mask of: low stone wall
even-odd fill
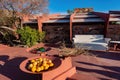
[[[51,43],[56,43],[61,41],[65,41],[63,40],[67,41],[67,38],[69,41],[69,31],[70,33],[69,28],[69,24],[63,24],[65,23],[61,24],[63,23],[59,24],[52,24],[44,25],[43,27],[43,31],[47,32],[46,33],[45,41]]]
[[[45,41],[51,43],[56,43],[60,41],[64,41],[63,40],[67,42],[69,41],[70,37],[70,28],[69,30],[70,27],[68,23],[53,24],[52,23],[50,24],[44,24],[43,27],[43,31],[47,32],[46,33],[46,36]],[[104,35],[104,29],[105,31],[104,26],[104,24],[102,23],[86,23],[84,24],[73,24],[73,37],[76,33],[76,35],[79,34],[95,34]]]
[[[73,24],[73,36],[79,34],[90,34],[88,35],[93,34],[94,34],[97,35],[95,34],[104,35],[104,25],[100,24],[89,24],[83,25],[79,24],[75,24],[74,26]]]
[[[120,25],[109,25],[108,30],[107,37],[111,38],[113,40],[120,40]]]

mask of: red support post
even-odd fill
[[[72,41],[72,36],[73,34],[72,31],[73,33],[72,28],[72,21],[74,17],[74,16],[76,13],[75,11],[70,17],[70,41]]]

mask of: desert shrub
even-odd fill
[[[13,35],[8,33],[4,33],[4,35],[2,37],[2,42],[10,46],[14,46],[15,45],[13,41],[15,39],[15,35],[14,37]]]
[[[45,38],[45,34],[46,34],[44,31],[40,32],[38,30],[38,42],[43,42]]]
[[[29,46],[29,47],[34,45],[35,44],[39,41],[40,43],[43,39],[42,35],[41,37],[40,35],[44,34],[41,32],[36,31],[38,30],[33,29],[28,26],[25,27],[17,30],[17,32],[20,36],[20,40],[22,44]]]

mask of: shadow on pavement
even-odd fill
[[[119,58],[120,54],[120,53],[111,52],[99,51],[90,51],[90,53],[91,53],[97,56],[97,57],[109,59],[116,60],[120,60],[120,56]]]
[[[28,58],[24,57],[16,57],[12,59],[9,60],[9,56],[5,55],[1,55],[3,56],[0,56],[0,61],[3,63],[0,63],[0,74],[1,74],[6,77],[10,79],[11,80],[29,80],[27,79],[32,80],[37,80],[37,75],[29,74],[22,72],[19,67],[20,63],[24,60]],[[5,80],[1,78],[0,80]]]
[[[97,65],[97,64],[90,63],[78,61],[75,61],[78,63],[91,66],[97,66],[95,67],[105,68],[101,70],[98,69],[90,68],[89,69],[84,67],[85,68],[81,67],[76,67],[77,70],[85,72],[91,72],[95,73],[100,74],[107,77],[112,78],[116,80],[120,80],[120,67],[110,66]],[[108,80],[106,79],[99,79],[102,80]]]

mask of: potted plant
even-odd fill
[[[39,47],[35,48],[29,51],[32,53],[36,54],[40,54],[40,57],[42,55],[46,55],[46,48],[44,47]]]
[[[43,47],[39,47],[41,48],[37,48],[37,53],[41,55],[39,56],[45,56],[46,54],[46,49]]]

